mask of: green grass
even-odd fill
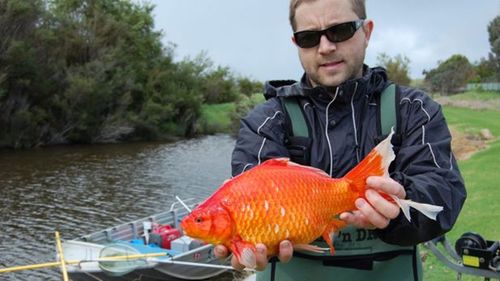
[[[231,115],[235,109],[235,103],[224,103],[222,104],[206,104],[202,106],[202,121],[199,129],[202,134],[221,133],[229,133],[231,126]]]
[[[238,102],[232,103],[234,102],[219,104],[204,104],[202,107],[202,115],[196,131],[200,134],[226,133],[233,134],[236,127],[234,121],[239,125],[239,116],[245,116],[249,110],[250,110],[256,105],[265,101],[264,96],[259,92],[248,97],[243,95]]]
[[[491,100],[500,99],[500,93],[498,92],[482,91],[469,91],[467,92],[449,96],[450,99],[455,100],[472,100],[489,101]]]
[[[500,136],[500,124],[499,120],[500,115],[500,111],[486,110],[475,110],[467,108],[463,108],[451,107],[445,106],[443,109],[445,117],[449,125],[451,125],[464,132],[469,133],[477,133],[480,129],[487,128],[492,132],[494,136]]]
[[[489,143],[487,149],[477,153],[467,160],[458,163],[465,182],[468,194],[467,199],[460,215],[453,229],[446,235],[453,247],[455,242],[464,232],[472,231],[478,233],[488,240],[500,240],[500,228],[499,224],[500,210],[500,179],[498,159],[500,159],[500,141],[498,137],[500,133],[500,111],[484,110],[479,111],[465,108],[444,107],[445,116],[449,124],[466,132],[476,132],[483,128],[488,128],[497,139]],[[448,280],[456,280],[456,273],[439,262],[429,251],[428,257],[424,265],[424,274],[425,280],[435,281]],[[484,280],[484,278],[467,275],[463,275],[462,281]],[[423,252],[427,250],[422,248]]]

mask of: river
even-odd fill
[[[59,230],[63,239],[70,239],[118,224],[141,218],[168,209],[176,194],[183,198],[193,197],[199,199],[207,198],[224,180],[230,177],[230,160],[234,139],[226,135],[216,135],[170,143],[137,143],[83,146],[64,146],[22,151],[0,151],[0,267],[5,267],[54,261],[55,257],[55,246],[54,231]],[[0,280],[60,280],[61,276],[57,268],[32,270],[0,275]]]

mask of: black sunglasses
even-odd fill
[[[310,48],[315,46],[319,44],[322,35],[326,35],[327,39],[331,42],[335,43],[340,42],[347,40],[352,37],[359,28],[363,25],[364,21],[363,19],[352,21],[334,25],[323,30],[316,31],[312,30],[301,31],[294,33],[294,38],[297,45],[302,48]]]

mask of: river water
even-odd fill
[[[230,177],[230,160],[234,139],[226,135],[217,135],[171,143],[139,143],[104,145],[55,147],[25,151],[0,151],[0,267],[5,267],[54,261],[55,257],[55,246],[54,231],[59,230],[63,239],[70,239],[118,224],[141,218],[168,209],[177,194],[182,198],[193,197],[200,200],[205,198],[215,190],[224,180]],[[0,275],[0,280],[60,280],[61,276],[57,268],[52,269],[32,270]]]

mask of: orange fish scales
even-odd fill
[[[243,240],[255,243],[263,243],[267,245],[277,246],[277,242],[286,239],[299,243],[307,243],[323,233],[328,222],[332,220],[332,216],[342,211],[352,209],[352,202],[346,205],[341,202],[355,199],[350,192],[348,185],[345,181],[335,181],[332,187],[332,179],[328,177],[317,177],[316,173],[309,177],[305,177],[299,173],[292,173],[285,167],[278,167],[255,175],[251,172],[259,170],[251,170],[247,176],[252,179],[241,184],[235,183],[231,189],[236,196],[229,195],[225,198],[237,198],[239,207],[233,208],[227,207],[236,224],[235,230]],[[270,249],[272,254],[274,250]]]

